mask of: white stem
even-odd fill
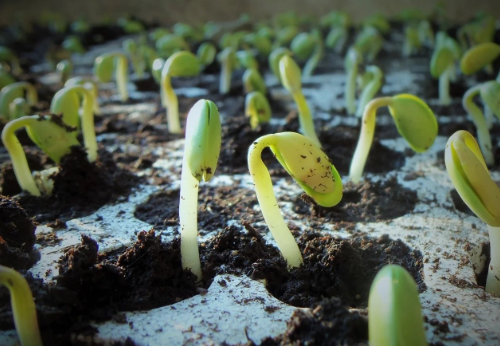
[[[301,265],[303,261],[299,248],[295,240],[283,218],[278,205],[273,189],[272,181],[266,166],[261,159],[261,155],[264,148],[274,145],[276,141],[272,135],[267,135],[262,137],[250,146],[248,154],[248,162],[250,173],[254,182],[258,201],[263,215],[271,233],[276,241],[278,247],[286,261],[289,267],[297,267]]]
[[[493,126],[495,119],[494,115],[490,107],[488,107],[485,103],[484,108],[484,112],[486,124],[488,129],[491,130]]]
[[[92,91],[88,89],[82,87],[85,92],[83,92],[82,116],[81,123],[84,142],[84,145],[87,151],[88,162],[96,162],[98,154],[97,153],[98,147],[96,138],[94,120],[94,116],[93,112],[95,108],[94,103],[95,102],[94,96]]]
[[[231,69],[231,65],[228,61],[224,61],[222,64],[220,79],[220,92],[221,94],[225,94],[229,93],[230,89],[231,81],[231,76],[232,72]]]
[[[303,134],[316,144],[317,146],[321,148],[320,142],[315,131],[314,125],[311,113],[306,100],[302,92],[300,90],[292,94],[293,97],[298,109],[299,114],[299,118],[300,130]]]
[[[178,99],[171,85],[171,77],[167,76],[163,81],[164,95],[166,104],[167,112],[167,121],[168,129],[170,133],[177,134],[182,133],[179,117],[178,103]]]
[[[116,73],[115,77],[119,93],[121,96],[122,101],[127,101],[129,97],[127,88],[128,74],[128,64],[126,56],[119,56],[115,59],[117,59]]]
[[[489,236],[490,242],[490,252],[491,260],[489,264],[488,271],[486,287],[485,288],[486,292],[500,296],[500,227],[495,227],[488,225]]]
[[[447,106],[451,104],[451,100],[449,92],[450,76],[451,71],[449,67],[448,69],[443,72],[439,78],[439,96],[440,104],[444,106]]]
[[[202,274],[198,246],[198,230],[197,223],[198,201],[198,191],[199,181],[192,175],[186,162],[186,158],[184,158],[182,166],[180,194],[179,213],[181,240],[181,249],[182,267],[185,269],[190,269],[192,273],[196,275],[200,282],[202,278]]]

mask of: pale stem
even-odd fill
[[[488,129],[491,130],[495,121],[495,118],[493,113],[490,107],[488,107],[485,103],[484,108],[484,113],[485,119],[487,126]]]
[[[318,45],[315,49],[313,55],[309,58],[304,67],[302,75],[304,77],[310,77],[313,73],[319,62],[320,61],[323,54],[323,49],[319,42]]]
[[[360,135],[350,168],[350,174],[349,172],[350,180],[354,183],[359,183],[364,170],[364,168],[373,140],[374,135],[377,109],[381,107],[390,105],[392,98],[390,97],[384,97],[382,98],[377,98],[369,102],[364,109],[361,128]]]
[[[124,56],[117,56],[116,58],[117,60],[116,73],[115,77],[117,85],[118,90],[122,101],[127,101],[129,97],[127,89],[128,73],[128,67],[127,58]]]
[[[171,85],[171,78],[168,74],[163,80],[162,86],[163,88],[167,111],[167,120],[168,130],[170,133],[177,134],[182,133],[180,123],[179,116],[178,103],[178,99]]]
[[[358,70],[357,63],[354,62],[352,67],[348,74],[347,73],[347,78],[345,88],[345,100],[347,112],[350,115],[354,115],[356,110],[355,105],[355,95],[356,81]]]
[[[316,134],[312,117],[311,113],[306,100],[302,92],[300,90],[292,94],[295,102],[298,108],[300,129],[303,134],[308,138],[314,142],[314,144],[321,148],[321,144]]]
[[[251,146],[248,153],[248,161],[250,173],[254,182],[257,198],[265,221],[274,238],[281,253],[287,262],[289,267],[297,267],[301,265],[303,261],[299,248],[294,238],[285,222],[278,206],[278,203],[274,194],[272,182],[271,178],[267,169],[261,158],[262,151],[267,147],[276,144],[276,140],[271,134],[260,138],[258,142],[254,142]]]
[[[490,166],[494,165],[495,160],[493,155],[492,144],[491,138],[485,118],[480,108],[473,102],[473,98],[480,93],[481,84],[471,88],[464,94],[462,103],[464,108],[472,118],[473,121],[477,129],[477,135],[479,144],[486,163],[489,167]]]
[[[198,228],[197,223],[198,201],[198,190],[199,182],[191,173],[184,157],[183,161],[181,177],[180,197],[179,208],[179,213],[181,240],[181,251],[182,267],[185,269],[190,269],[192,273],[197,276],[199,282],[202,278],[202,274],[198,246]]]
[[[25,117],[11,121],[6,124],[2,132],[2,141],[10,156],[16,178],[22,190],[29,192],[32,196],[42,196],[32,176],[23,148],[15,134],[15,131],[20,128],[24,127],[35,121],[38,121],[38,116],[28,116],[30,117]]]
[[[221,94],[225,94],[229,93],[230,89],[231,81],[231,74],[232,74],[230,61],[229,62],[225,60],[222,64],[220,79],[220,92]]]
[[[441,105],[446,106],[450,105],[451,104],[451,100],[449,92],[450,76],[451,71],[449,67],[440,75],[439,80],[439,100]]]
[[[488,225],[489,236],[490,244],[490,252],[491,260],[489,264],[488,271],[486,287],[485,288],[486,292],[500,296],[500,227],[495,227]]]
[[[369,101],[373,99],[373,98],[381,87],[382,81],[382,77],[379,70],[375,68],[374,72],[375,72],[371,81],[366,86],[363,90],[360,96],[358,104],[358,108],[355,116],[361,117],[365,108]]]
[[[0,283],[6,286],[9,290],[11,297],[11,302],[14,322],[20,342],[22,346],[42,346],[42,342],[39,329],[36,311],[36,307],[34,301],[30,288],[26,280],[23,276],[14,270],[0,265]]]
[[[339,54],[341,53],[347,39],[347,32],[342,35],[342,36],[336,44],[334,49],[337,54]]]
[[[95,131],[93,110],[95,109],[94,104],[95,100],[92,91],[86,88],[82,87],[81,91],[83,95],[83,100],[82,109],[83,107],[81,123],[84,142],[84,145],[87,151],[88,162],[95,162],[98,156],[97,152],[98,148]]]

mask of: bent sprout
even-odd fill
[[[470,75],[491,64],[500,54],[500,45],[492,42],[488,42],[479,44],[471,48],[466,52],[464,54],[460,62],[460,67],[462,71],[465,75]],[[500,71],[496,78],[497,82],[500,82]]]
[[[5,86],[0,92],[0,118],[3,118],[7,120],[11,120],[17,117],[12,111],[18,107],[12,105],[12,103],[18,103],[20,99],[26,99],[26,104],[30,106],[34,106],[38,101],[38,94],[36,88],[31,84],[27,82],[18,82]],[[23,113],[25,110],[23,106]]]
[[[73,77],[69,79],[68,79],[64,85],[65,89],[66,88],[79,85],[84,87],[92,91],[94,98],[94,114],[100,114],[100,109],[98,101],[98,88],[97,83],[93,80],[89,78],[77,77]]]
[[[303,261],[302,256],[293,236],[287,226],[279,209],[277,201],[273,191],[272,181],[268,171],[260,156],[265,148],[269,148],[284,168],[314,201],[323,207],[333,207],[341,201],[343,189],[341,178],[325,153],[310,139],[297,133],[291,132],[280,133],[262,136],[251,145],[248,152],[248,164],[250,173],[254,182],[258,201],[265,220],[274,238],[281,253],[287,262],[289,267],[299,267]]]
[[[265,82],[263,78],[257,69],[251,68],[247,69],[243,75],[243,83],[244,89],[247,94],[254,91],[258,91],[263,94],[267,94],[267,88]]]
[[[268,60],[269,64],[269,66],[274,75],[278,78],[279,82],[281,82],[281,78],[279,66],[279,62],[284,55],[292,56],[292,52],[288,49],[286,48],[280,47],[275,49],[274,49],[269,56]]]
[[[385,265],[377,274],[371,286],[370,291],[368,305],[369,341],[370,346],[383,346],[394,345],[417,346],[427,346],[420,302],[419,301],[417,285],[415,281],[405,268],[398,265]]]
[[[391,97],[387,97],[377,98],[369,102],[366,106],[364,110],[360,135],[350,168],[350,180],[356,184],[360,181],[364,168],[372,144],[375,129],[376,113],[377,109],[381,107],[388,106],[391,115],[395,121],[398,132],[408,143],[413,150],[418,153],[427,151],[432,145],[437,135],[438,129],[438,124],[435,115],[425,102],[415,96],[408,94],[401,94]]]
[[[445,164],[450,178],[459,195],[471,210],[482,220],[486,223],[489,231],[491,258],[487,278],[486,287],[486,291],[500,296],[500,189],[492,179],[489,173],[484,159],[477,143],[472,135],[466,131],[461,130],[452,135],[448,140],[445,151]]]
[[[128,69],[128,62],[126,56],[122,53],[106,53],[99,56],[95,59],[94,68],[94,73],[98,80],[105,83],[111,81],[113,70],[114,65],[116,65],[115,70],[115,78],[120,96],[122,101],[127,101],[129,97],[127,89]]]
[[[351,47],[347,53],[344,62],[346,73],[347,78],[345,86],[345,101],[347,113],[350,115],[354,115],[356,110],[355,101],[356,85],[356,81],[358,73],[358,66],[362,61],[362,56],[359,52],[355,47]]]
[[[59,62],[56,67],[57,72],[61,75],[61,81],[64,85],[69,78],[73,71],[73,64],[70,60],[66,59]]]
[[[356,114],[360,118],[363,114],[364,109],[369,101],[371,101],[380,89],[382,85],[383,79],[383,72],[378,67],[374,65],[369,65],[366,69],[365,75],[368,80],[368,82],[364,87],[359,99],[358,106]]]
[[[252,130],[255,130],[259,124],[266,123],[270,121],[272,113],[271,108],[267,99],[260,91],[254,91],[247,94],[245,102],[245,113],[247,117],[249,117]]]
[[[167,115],[168,129],[170,133],[181,133],[181,129],[179,117],[178,100],[171,84],[171,77],[186,77],[195,76],[200,73],[200,62],[192,52],[183,51],[175,53],[167,59],[162,70],[161,79],[161,95],[162,105],[167,108]]]
[[[198,281],[202,281],[202,274],[198,248],[198,229],[197,222],[198,200],[198,187],[201,180],[208,181],[213,177],[217,166],[221,143],[221,129],[220,116],[217,107],[213,102],[206,100],[199,100],[191,109],[187,118],[185,147],[182,166],[179,209],[179,217],[180,223],[182,268],[191,270],[197,277]]]
[[[444,32],[439,32],[437,35],[437,42],[430,63],[430,72],[433,78],[439,78],[439,95],[440,103],[446,106],[451,104],[451,100],[449,92],[449,87],[450,79],[453,79],[455,74],[455,60],[458,60],[460,55],[460,49],[457,43]]]
[[[211,43],[209,42],[203,42],[199,47],[196,55],[202,67],[205,67],[211,64],[212,64],[215,59],[217,51],[216,47]]]

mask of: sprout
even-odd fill
[[[44,151],[54,162],[59,163],[61,158],[72,150],[70,146],[79,145],[76,135],[75,128],[70,128],[63,122],[61,118],[53,116],[25,116],[20,118],[13,120],[6,124],[2,132],[2,141],[10,156],[15,175],[21,189],[34,196],[41,196],[40,190],[31,174],[26,157],[22,147],[15,134],[15,131],[21,128],[26,127],[27,132],[32,141]]]
[[[97,83],[93,80],[88,78],[78,77],[73,77],[69,79],[68,79],[64,85],[65,89],[73,86],[80,85],[92,91],[94,99],[94,111],[93,109],[94,114],[100,114],[100,110],[98,100],[98,88]]]
[[[291,57],[285,54],[281,59],[279,65],[282,84],[291,94],[297,106],[299,114],[300,129],[302,133],[312,141],[316,146],[321,147],[321,145],[315,131],[311,113],[301,89],[301,72],[299,67]]]
[[[422,20],[418,25],[418,33],[420,42],[432,48],[434,45],[434,32],[433,32],[431,24],[426,20]]]
[[[417,284],[407,270],[398,265],[385,265],[377,274],[370,288],[368,307],[369,339],[370,346],[405,345],[410,346],[427,346],[420,302],[419,301]]]
[[[290,25],[280,29],[277,33],[276,38],[275,45],[276,47],[285,46],[289,45],[290,43],[299,33],[300,32],[298,27],[294,25]]]
[[[331,29],[327,36],[325,40],[325,45],[329,48],[333,48],[336,53],[340,53],[342,50],[344,46],[348,36],[348,31],[346,27],[342,26],[336,26]]]
[[[245,42],[251,45],[261,56],[266,57],[271,53],[272,49],[272,43],[270,39],[266,36],[257,33],[257,34],[251,33],[253,34],[247,34],[244,38],[244,42]]]
[[[197,277],[199,282],[202,278],[202,274],[197,241],[198,231],[197,221],[198,189],[200,180],[209,181],[213,176],[217,166],[221,144],[221,126],[219,113],[215,104],[207,100],[199,100],[192,108],[187,116],[185,146],[182,167],[180,194],[179,213],[181,240],[181,249],[182,265],[184,269],[190,269]]]
[[[457,33],[457,37],[461,45],[463,50],[474,47],[474,46],[493,41],[495,32],[495,18],[491,16],[485,16],[462,26],[458,29]]]
[[[350,26],[352,24],[352,20],[348,14],[344,12],[337,11],[333,11],[328,14],[322,17],[320,21],[321,26],[324,27],[334,28],[335,27],[342,27],[346,28]]]
[[[267,89],[263,78],[257,69],[251,68],[247,69],[243,75],[243,83],[244,89],[247,94],[254,91],[258,91],[263,94],[267,94]]]
[[[419,34],[418,27],[414,25],[409,25],[405,27],[405,40],[403,46],[403,56],[408,57],[419,51],[422,45],[422,42]]]
[[[493,62],[500,54],[500,45],[491,42],[487,42],[475,46],[464,53],[460,62],[460,67],[462,71],[465,75],[469,75],[474,73],[485,67]],[[500,71],[496,79],[500,83]]]
[[[56,114],[62,114],[62,121],[71,127],[79,128],[80,122],[80,100],[82,100],[81,121],[81,125],[83,136],[85,149],[87,150],[88,162],[94,162],[97,158],[97,149],[98,149],[95,132],[93,110],[96,102],[93,90],[78,85],[59,90],[54,96],[51,103],[51,113]]]
[[[203,37],[203,33],[202,31],[192,27],[191,25],[184,23],[177,23],[173,26],[173,30],[174,34],[184,38],[184,39],[196,42],[200,41]]]
[[[383,39],[378,30],[373,27],[368,26],[361,31],[356,38],[354,45],[362,56],[366,56],[366,58],[370,63],[374,60],[380,51],[383,45]]]
[[[189,50],[189,46],[185,40],[181,37],[177,35],[173,34],[169,34],[159,38],[156,42],[156,49],[161,57],[166,59],[175,53],[181,51],[185,50]]]
[[[70,24],[70,28],[72,32],[77,33],[83,34],[88,32],[89,30],[90,32],[90,25],[86,20],[82,19],[79,19],[74,21]]]
[[[20,344],[23,346],[42,346],[42,341],[39,329],[37,317],[36,308],[31,290],[25,278],[18,272],[10,268],[0,265],[0,284],[8,288],[11,298],[11,304],[15,327],[19,338]]]
[[[344,62],[346,73],[347,79],[345,85],[345,101],[347,113],[350,115],[354,115],[356,110],[355,103],[356,80],[358,73],[358,66],[362,61],[362,57],[358,50],[354,47],[351,47],[347,53]]]
[[[219,46],[223,49],[230,47],[234,48],[236,50],[241,46],[247,33],[246,31],[236,31],[238,32],[231,33],[227,33],[222,36],[219,41]]]
[[[8,63],[11,71],[15,76],[19,75],[23,72],[20,65],[19,61],[17,57],[12,51],[12,50],[4,46],[0,46],[0,62],[3,62]]]
[[[196,55],[202,66],[205,67],[211,64],[212,64],[215,59],[217,51],[216,47],[211,43],[207,42],[203,42],[198,48]]]
[[[94,73],[98,80],[105,83],[111,81],[114,64],[115,66],[115,78],[120,96],[122,101],[127,101],[129,97],[127,89],[128,64],[126,56],[122,53],[106,53],[99,56],[95,59],[94,68]]]
[[[437,135],[438,129],[438,124],[435,116],[426,103],[417,97],[409,94],[402,94],[391,97],[376,98],[367,104],[364,111],[360,136],[353,158],[350,168],[350,180],[356,184],[360,181],[373,139],[375,127],[376,113],[377,109],[384,106],[388,106],[391,115],[395,121],[398,132],[408,143],[413,150],[418,153],[427,151],[432,145]]]
[[[230,92],[231,78],[232,72],[234,68],[237,61],[236,60],[235,49],[232,47],[228,47],[221,51],[218,55],[218,60],[221,65],[221,70],[219,92],[222,94],[226,94]]]
[[[127,39],[123,41],[122,46],[123,50],[127,53],[130,59],[137,78],[141,78],[144,76],[144,72],[146,67],[146,63],[141,51],[139,49],[136,42],[132,39]]]
[[[271,149],[274,155],[285,169],[304,190],[310,196],[320,205],[324,207],[333,207],[341,201],[343,188],[341,178],[325,153],[310,139],[297,133],[291,132],[280,133],[262,136],[251,145],[248,152],[248,164],[250,173],[254,182],[258,201],[265,220],[279,248],[289,267],[299,267],[303,261],[300,251],[280,212],[276,198],[274,194],[271,178],[267,169],[261,158],[262,151],[267,147]]]
[[[161,38],[170,34],[170,30],[160,27],[161,28],[157,28],[150,33],[149,34],[148,36],[151,41],[156,44],[157,41]]]
[[[245,113],[247,117],[249,117],[252,130],[255,130],[259,124],[266,123],[270,120],[272,115],[271,108],[267,99],[260,91],[254,91],[247,94],[245,102]]]
[[[5,86],[0,92],[0,117],[1,117],[7,120],[11,120],[15,118],[10,109],[12,103],[17,99],[21,98],[26,99],[29,106],[34,106],[38,101],[38,96],[36,88],[31,84],[27,82],[18,82]]]
[[[477,129],[478,140],[484,156],[487,165],[492,166],[495,162],[493,152],[491,139],[487,123],[484,115],[480,108],[474,103],[474,97],[479,94],[486,108],[490,110],[500,118],[500,108],[498,102],[498,95],[500,95],[500,83],[495,81],[491,81],[472,87],[464,94],[462,103],[464,108],[471,117]]]
[[[162,58],[158,58],[154,60],[151,68],[151,72],[153,77],[158,84],[161,84],[161,75],[163,68],[165,64],[165,60]]]
[[[380,89],[382,85],[383,79],[383,72],[377,66],[371,65],[366,68],[364,76],[368,83],[364,87],[360,97],[356,114],[359,117],[361,117],[366,106],[373,98]]]
[[[319,30],[313,30],[311,34],[302,33],[294,38],[291,45],[291,49],[298,58],[302,60],[309,58],[306,63],[303,70],[303,76],[307,77],[311,76],[314,70],[323,56],[324,52],[323,39]]]
[[[168,58],[162,70],[161,79],[161,93],[162,105],[167,108],[167,115],[168,129],[170,133],[181,133],[180,121],[179,120],[178,99],[171,85],[171,77],[184,77],[195,76],[200,73],[200,64],[196,56],[191,53],[186,51],[182,51],[174,54]]]
[[[270,68],[273,73],[278,79],[281,83],[281,77],[279,67],[279,63],[282,57],[285,55],[291,56],[292,52],[288,49],[286,48],[281,47],[274,49],[270,54],[268,59]]]
[[[390,30],[390,25],[386,18],[381,14],[375,14],[363,20],[363,27],[365,28],[372,27],[384,34],[388,33]]]
[[[0,91],[6,86],[12,84],[16,82],[14,78],[6,71],[1,68],[1,65],[0,68]]]
[[[60,72],[61,78],[61,82],[64,84],[69,78],[73,71],[73,63],[69,60],[62,60],[57,64],[56,69],[59,74]]]
[[[82,54],[86,51],[82,44],[80,40],[77,36],[71,35],[67,37],[66,37],[64,41],[62,43],[62,47],[66,50],[72,53]]]
[[[457,43],[444,32],[438,32],[437,41],[430,63],[430,70],[432,77],[439,78],[439,93],[440,103],[447,106],[451,104],[451,99],[449,93],[449,80],[453,77],[455,66],[454,67],[455,60],[459,60],[460,50]]]
[[[489,267],[486,286],[486,291],[493,294],[500,295],[500,193],[500,189],[491,178],[478,145],[473,136],[466,131],[458,131],[450,137],[447,143],[445,151],[445,162],[448,173],[453,184],[461,198],[474,213],[487,224],[489,233],[491,254],[491,261]]]
[[[245,69],[258,69],[259,67],[258,63],[251,51],[243,50],[241,51],[236,52],[235,56],[237,60],[238,66],[239,67],[241,67]]]

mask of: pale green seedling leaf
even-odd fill
[[[481,98],[483,101],[500,120],[500,83],[495,81],[490,81],[485,83],[481,86],[480,93]]]
[[[293,39],[290,47],[295,56],[299,60],[306,60],[312,53],[317,44],[316,40],[314,36],[308,33],[301,33],[296,36]]]
[[[301,91],[301,72],[300,68],[295,61],[291,57],[287,55],[283,55],[279,63],[280,74],[282,83],[285,88],[292,94]]]
[[[274,75],[280,79],[280,75],[279,64],[281,58],[285,55],[291,56],[292,52],[288,49],[283,47],[279,47],[279,48],[274,49],[269,56],[269,65]]]
[[[246,96],[245,105],[245,112],[246,116],[250,118],[250,122],[252,129],[256,129],[260,123],[267,123],[271,118],[272,113],[271,108],[267,99],[260,91],[255,91],[250,93]]]
[[[111,54],[104,54],[96,58],[94,65],[94,74],[100,82],[106,83],[111,81],[113,76],[114,66],[114,62],[115,56]]]
[[[462,71],[465,75],[469,75],[474,73],[478,71],[486,66],[496,59],[500,54],[500,45],[490,42],[479,44],[469,49],[463,56],[460,63],[460,67]]]
[[[198,59],[202,65],[207,66],[211,64],[214,60],[217,52],[216,48],[213,44],[208,42],[203,42],[199,47],[196,54]]]
[[[175,53],[171,56],[167,60],[165,64],[164,69],[169,76],[174,77],[188,77],[195,76],[199,74],[201,69],[200,63],[196,56],[190,52],[186,51],[182,51]]]
[[[454,62],[454,55],[451,49],[445,46],[441,46],[435,50],[432,56],[430,66],[430,71],[431,75],[435,78],[439,78]]]

